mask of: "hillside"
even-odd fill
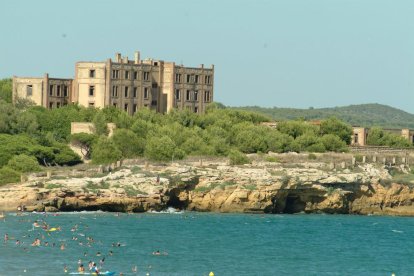
[[[268,116],[276,120],[282,120],[302,118],[309,120],[314,120],[325,119],[334,116],[354,126],[366,126],[364,127],[379,126],[385,128],[409,128],[414,129],[414,115],[396,108],[385,105],[377,104],[362,104],[360,105],[353,105],[341,107],[312,109],[280,108],[276,107],[270,108],[266,108],[254,106],[240,107],[230,107],[236,109],[245,110],[257,112]]]

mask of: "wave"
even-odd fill
[[[162,214],[183,214],[184,212],[183,210],[179,210],[172,207],[168,207],[167,209],[161,211],[157,211],[151,210],[146,213]]]

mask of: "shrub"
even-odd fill
[[[35,157],[26,155],[24,154],[20,154],[22,155],[17,155],[10,159],[8,163],[8,166],[16,171],[21,172],[32,172],[39,171],[40,169],[38,162]]]
[[[230,165],[240,165],[250,163],[250,161],[248,157],[239,151],[237,150],[231,150],[228,156],[228,157],[230,160]]]
[[[167,161],[175,159],[182,159],[185,155],[183,151],[177,148],[176,144],[172,141],[171,137],[163,136],[161,137],[154,137],[150,138],[145,148],[145,156],[151,160],[160,161]]]
[[[279,159],[275,156],[266,156],[265,159],[265,161],[270,162],[279,162]]]
[[[317,156],[315,154],[311,153],[309,154],[308,155],[308,159],[311,160],[316,160],[317,158]]]
[[[19,182],[20,180],[20,173],[17,171],[7,166],[3,166],[5,167],[0,168],[0,184],[15,183]]]
[[[121,159],[122,155],[121,151],[117,148],[113,141],[108,139],[104,136],[101,136],[98,140],[93,146],[92,151],[92,159],[93,163],[98,164],[109,164]]]

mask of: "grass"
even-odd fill
[[[86,187],[89,190],[95,190],[104,189],[108,189],[110,188],[110,184],[108,182],[102,181],[98,183],[95,183],[91,181],[88,181]]]
[[[266,156],[265,159],[265,161],[270,162],[279,162],[279,159],[277,157],[273,156]]]
[[[135,187],[129,186],[125,186],[127,187],[124,187],[125,192],[127,195],[128,196],[133,197],[139,195],[147,195],[149,194],[145,192],[134,188]]]
[[[64,185],[60,184],[51,183],[49,184],[48,184],[44,187],[47,189],[55,189],[60,188]]]
[[[137,174],[142,172],[142,170],[139,166],[135,166],[130,169],[132,174]]]
[[[257,190],[257,186],[252,184],[246,184],[248,185],[244,185],[243,187],[248,190],[252,191]]]
[[[392,179],[393,181],[393,182],[401,184],[409,185],[413,185],[414,183],[414,174],[395,174]]]

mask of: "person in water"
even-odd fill
[[[78,268],[78,272],[81,273],[83,273],[85,271],[84,266],[83,264],[79,264]]]
[[[95,262],[94,264],[93,262],[92,267],[90,270],[98,275],[99,275],[99,271]]]

